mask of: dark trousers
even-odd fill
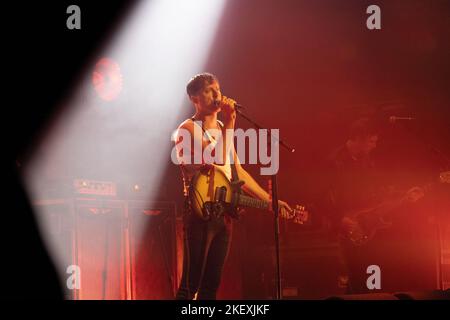
[[[380,292],[384,292],[384,283],[385,276],[389,269],[385,267],[386,254],[385,249],[387,244],[381,243],[377,239],[373,239],[370,242],[362,246],[356,246],[352,244],[347,240],[341,240],[340,244],[341,246],[341,251],[347,268],[349,280],[346,294],[358,294]],[[380,267],[382,273],[381,278],[382,286],[380,290],[376,289],[370,290],[367,286],[367,280],[371,274],[367,274],[367,268],[371,265],[376,265]]]
[[[368,276],[366,272],[368,265],[366,248],[364,246],[362,247],[355,246],[346,240],[341,240],[340,244],[341,252],[343,256],[349,279],[346,294],[357,294],[368,293],[369,291],[367,287],[366,282]]]
[[[183,271],[180,285],[175,299],[193,299],[197,292],[197,300],[211,300],[216,299],[216,294],[219,287],[225,261],[230,247],[232,228],[232,223],[230,217],[226,216],[211,216],[210,221],[204,221],[189,214],[185,217],[184,228],[184,244]]]

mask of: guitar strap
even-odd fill
[[[235,183],[240,180],[239,179],[236,167],[235,162],[233,158],[234,153],[232,149],[230,149],[230,160],[231,172],[232,176],[231,177],[231,182],[233,183]],[[240,192],[240,185],[239,187],[239,194]]]
[[[210,170],[209,173],[209,179],[208,194],[211,199],[214,199],[214,188],[215,170]]]
[[[229,155],[231,171],[231,185],[232,185],[235,192],[240,194],[241,192],[241,187],[240,189],[241,184],[239,182],[239,178],[236,167],[234,157],[234,147],[233,147],[229,149]],[[223,127],[223,125],[219,120],[219,123],[220,127]]]
[[[229,159],[231,171],[231,186],[233,191],[234,197],[233,195],[231,202],[232,206],[234,212],[229,212],[230,215],[235,218],[239,218],[239,215],[237,211],[237,206],[239,202],[239,196],[242,192],[241,187],[243,185],[243,181],[240,181],[239,178],[236,167],[235,163],[234,154],[234,146],[229,149]],[[222,122],[218,121],[220,127],[222,128],[223,126]]]
[[[231,208],[232,208],[228,213],[232,218],[239,219],[240,217],[240,213],[238,207],[240,195],[242,194],[242,191],[241,186],[242,186],[244,182],[239,180],[239,178],[233,156],[234,155],[233,148],[231,148],[230,151],[230,155],[231,177],[231,187],[233,194],[232,198],[231,199]]]

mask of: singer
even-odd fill
[[[232,230],[232,218],[226,214],[214,215],[208,220],[202,220],[192,213],[192,207],[188,196],[191,180],[200,169],[205,168],[205,164],[185,164],[179,161],[183,179],[185,200],[184,220],[184,239],[183,272],[176,299],[186,299],[211,300],[216,299],[216,294],[219,287],[223,269],[230,246]],[[204,148],[219,146],[223,146],[223,162],[212,165],[221,170],[231,181],[232,173],[232,168],[234,164],[239,180],[244,182],[242,188],[245,193],[262,200],[270,201],[270,196],[242,167],[237,156],[232,137],[236,118],[236,101],[222,95],[217,77],[209,73],[203,73],[195,76],[188,82],[186,90],[190,100],[195,108],[195,115],[181,123],[178,129],[184,129],[190,131],[191,145],[198,143]],[[285,216],[292,210],[286,202],[279,200],[280,214]],[[221,135],[215,136],[210,132],[221,131]],[[195,126],[200,126],[202,131],[194,130]],[[223,122],[217,119],[220,112]],[[184,148],[183,152],[194,152]],[[229,160],[232,155],[235,162]]]

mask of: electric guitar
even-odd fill
[[[342,222],[340,237],[349,240],[354,246],[362,246],[372,239],[378,230],[390,227],[391,223],[385,220],[385,217],[395,209],[401,206],[402,204],[415,202],[425,196],[425,191],[429,189],[433,184],[430,184],[421,188],[416,187],[411,189],[401,197],[391,201],[386,201],[374,207],[369,208],[346,214]],[[450,171],[440,173],[439,178],[439,183],[450,184]]]
[[[212,165],[201,170],[193,177],[189,191],[189,195],[192,211],[198,217],[204,220],[209,220],[213,214],[216,215],[226,214],[234,218],[239,218],[240,207],[249,207],[267,210],[271,210],[271,202],[257,199],[235,191],[237,186],[228,179],[222,171]],[[308,220],[308,213],[303,206],[298,205],[286,216],[280,215],[280,217],[291,219],[294,223],[303,224]],[[242,182],[238,182],[239,186],[242,185]]]

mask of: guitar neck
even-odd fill
[[[268,210],[270,205],[270,202],[263,200],[256,199],[251,197],[240,194],[239,193],[238,203],[240,206],[251,207],[255,208]]]

